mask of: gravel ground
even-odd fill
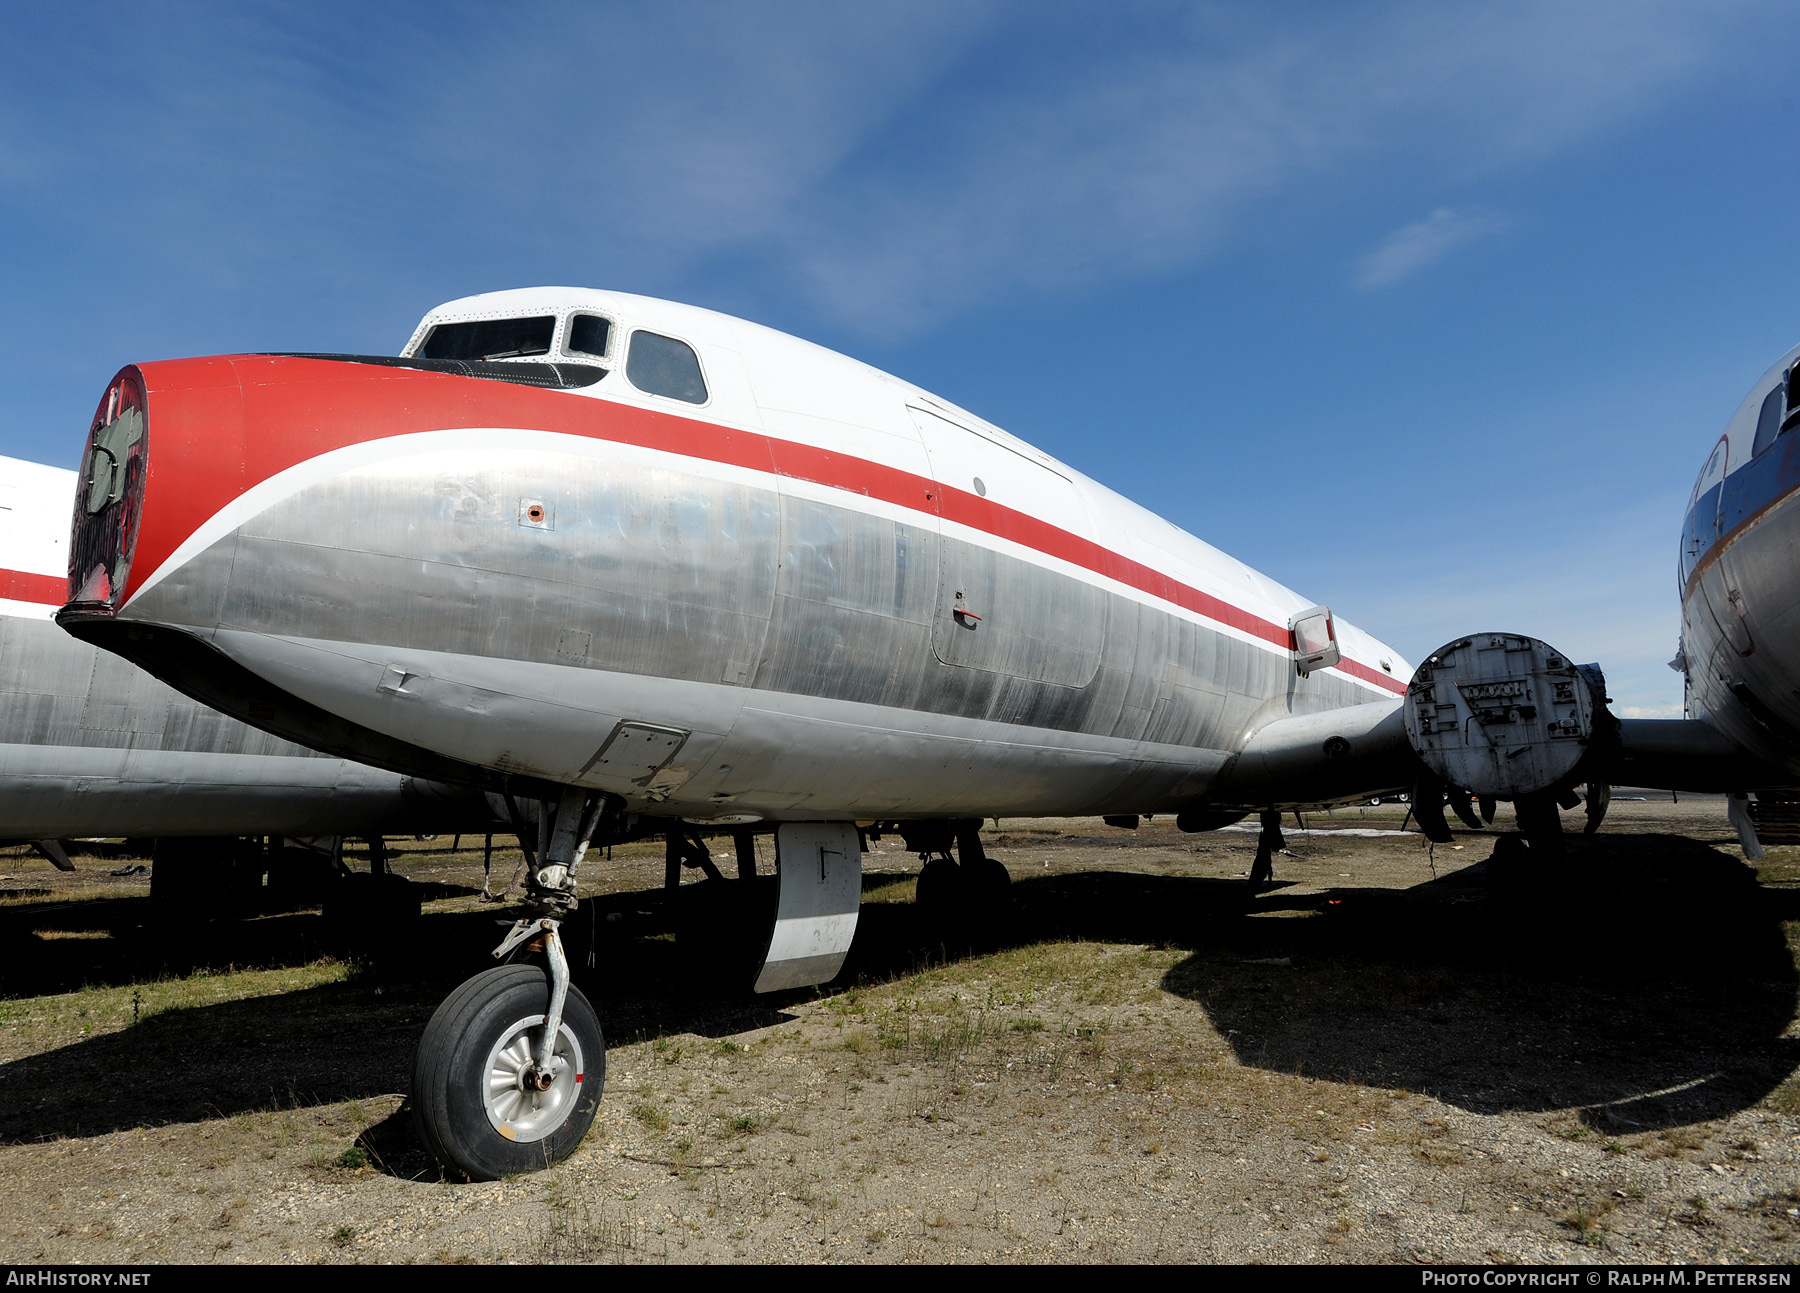
[[[1253,836],[1239,831],[1184,837],[1160,820],[1128,833],[1090,822],[1006,822],[987,839],[1015,878],[1006,926],[955,935],[927,924],[910,902],[917,862],[889,838],[870,855],[860,939],[843,980],[821,991],[752,998],[731,966],[672,936],[659,908],[660,848],[621,849],[594,871],[592,964],[580,976],[609,1033],[608,1081],[598,1126],[572,1160],[528,1178],[468,1185],[438,1174],[412,1139],[403,1100],[413,1043],[439,999],[496,941],[495,911],[475,903],[481,851],[411,843],[397,862],[431,897],[416,939],[356,960],[314,911],[218,922],[179,938],[148,923],[145,881],[90,856],[71,879],[16,851],[0,856],[0,1172],[0,1262],[768,1261],[1787,1262],[1800,1239],[1800,1120],[1793,941],[1800,910],[1800,849],[1777,849],[1754,871],[1741,859],[1718,799],[1617,801],[1600,837],[1574,841],[1566,869],[1490,891],[1486,832],[1432,850],[1388,807],[1308,819],[1276,866],[1279,887],[1243,907]]]

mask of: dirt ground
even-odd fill
[[[1604,829],[1555,874],[1488,886],[1489,831],[1432,849],[1387,807],[1310,818],[1277,863],[1278,888],[1243,904],[1254,836],[1242,830],[1183,837],[1161,819],[1131,833],[1094,822],[1004,822],[985,837],[1015,878],[1010,918],[971,935],[932,926],[910,902],[918,863],[891,837],[866,858],[865,907],[850,965],[827,989],[760,999],[695,937],[676,940],[660,904],[661,846],[634,846],[590,867],[579,982],[597,1005],[611,1046],[600,1121],[574,1158],[548,1171],[499,1183],[461,1184],[437,1173],[412,1138],[404,1098],[415,1039],[450,986],[489,962],[500,913],[477,903],[482,851],[439,840],[405,844],[396,868],[428,887],[418,932],[358,958],[315,910],[258,916],[174,932],[151,921],[144,875],[109,876],[119,860],[84,856],[72,878],[17,850],[0,852],[0,1244],[0,1262],[781,1261],[1788,1262],[1800,1244],[1800,1039],[1796,1029],[1800,849],[1777,849],[1755,870],[1743,862],[1719,799],[1616,801]]]

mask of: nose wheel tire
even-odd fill
[[[466,981],[442,1003],[426,1027],[416,1055],[412,1084],[415,1125],[428,1150],[446,1167],[475,1179],[491,1179],[546,1168],[574,1152],[594,1121],[604,1082],[605,1046],[598,1018],[584,995],[571,984],[549,1067],[537,1066],[551,985],[537,965],[509,965],[488,970]]]

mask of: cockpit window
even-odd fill
[[[632,333],[626,374],[633,385],[646,392],[694,404],[706,403],[708,394],[697,356],[690,346],[680,340],[638,329]]]
[[[1728,446],[1727,438],[1721,437],[1698,477],[1689,504],[1690,509],[1709,490],[1721,481],[1726,473]]]
[[[603,358],[607,357],[611,328],[611,321],[598,315],[578,314],[571,317],[565,349],[568,353]]]
[[[1761,407],[1752,449],[1752,457],[1760,455],[1773,443],[1779,433],[1784,407],[1785,391],[1782,385],[1777,385],[1766,397]]]
[[[547,355],[551,347],[556,321],[554,314],[519,318],[468,321],[438,325],[428,334],[418,353],[421,358],[470,361],[497,360]]]

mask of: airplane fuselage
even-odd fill
[[[1289,624],[1310,603],[983,421],[875,370],[785,335],[698,309],[616,294],[541,289],[456,302],[429,315],[408,352],[428,351],[433,321],[536,315],[554,319],[550,364],[478,365],[490,377],[339,358],[236,356],[140,365],[118,380],[141,385],[145,421],[123,511],[90,481],[77,505],[78,556],[64,625],[129,654],[128,634],[156,636],[161,675],[210,700],[208,674],[224,662],[267,691],[249,721],[387,766],[439,775],[449,766],[608,791],[640,810],[704,822],[1172,811],[1205,801],[1248,733],[1278,717],[1399,699],[1412,669],[1392,650],[1338,619],[1339,664],[1303,675],[1296,670]],[[600,353],[565,350],[582,316],[606,320]]]
[[[1791,775],[1800,776],[1800,597],[1800,411],[1800,382],[1792,377],[1800,356],[1798,346],[1761,377],[1715,444],[1697,482],[1684,524],[1679,564],[1683,615],[1682,649],[1690,715],[1707,720],[1736,745]]]

